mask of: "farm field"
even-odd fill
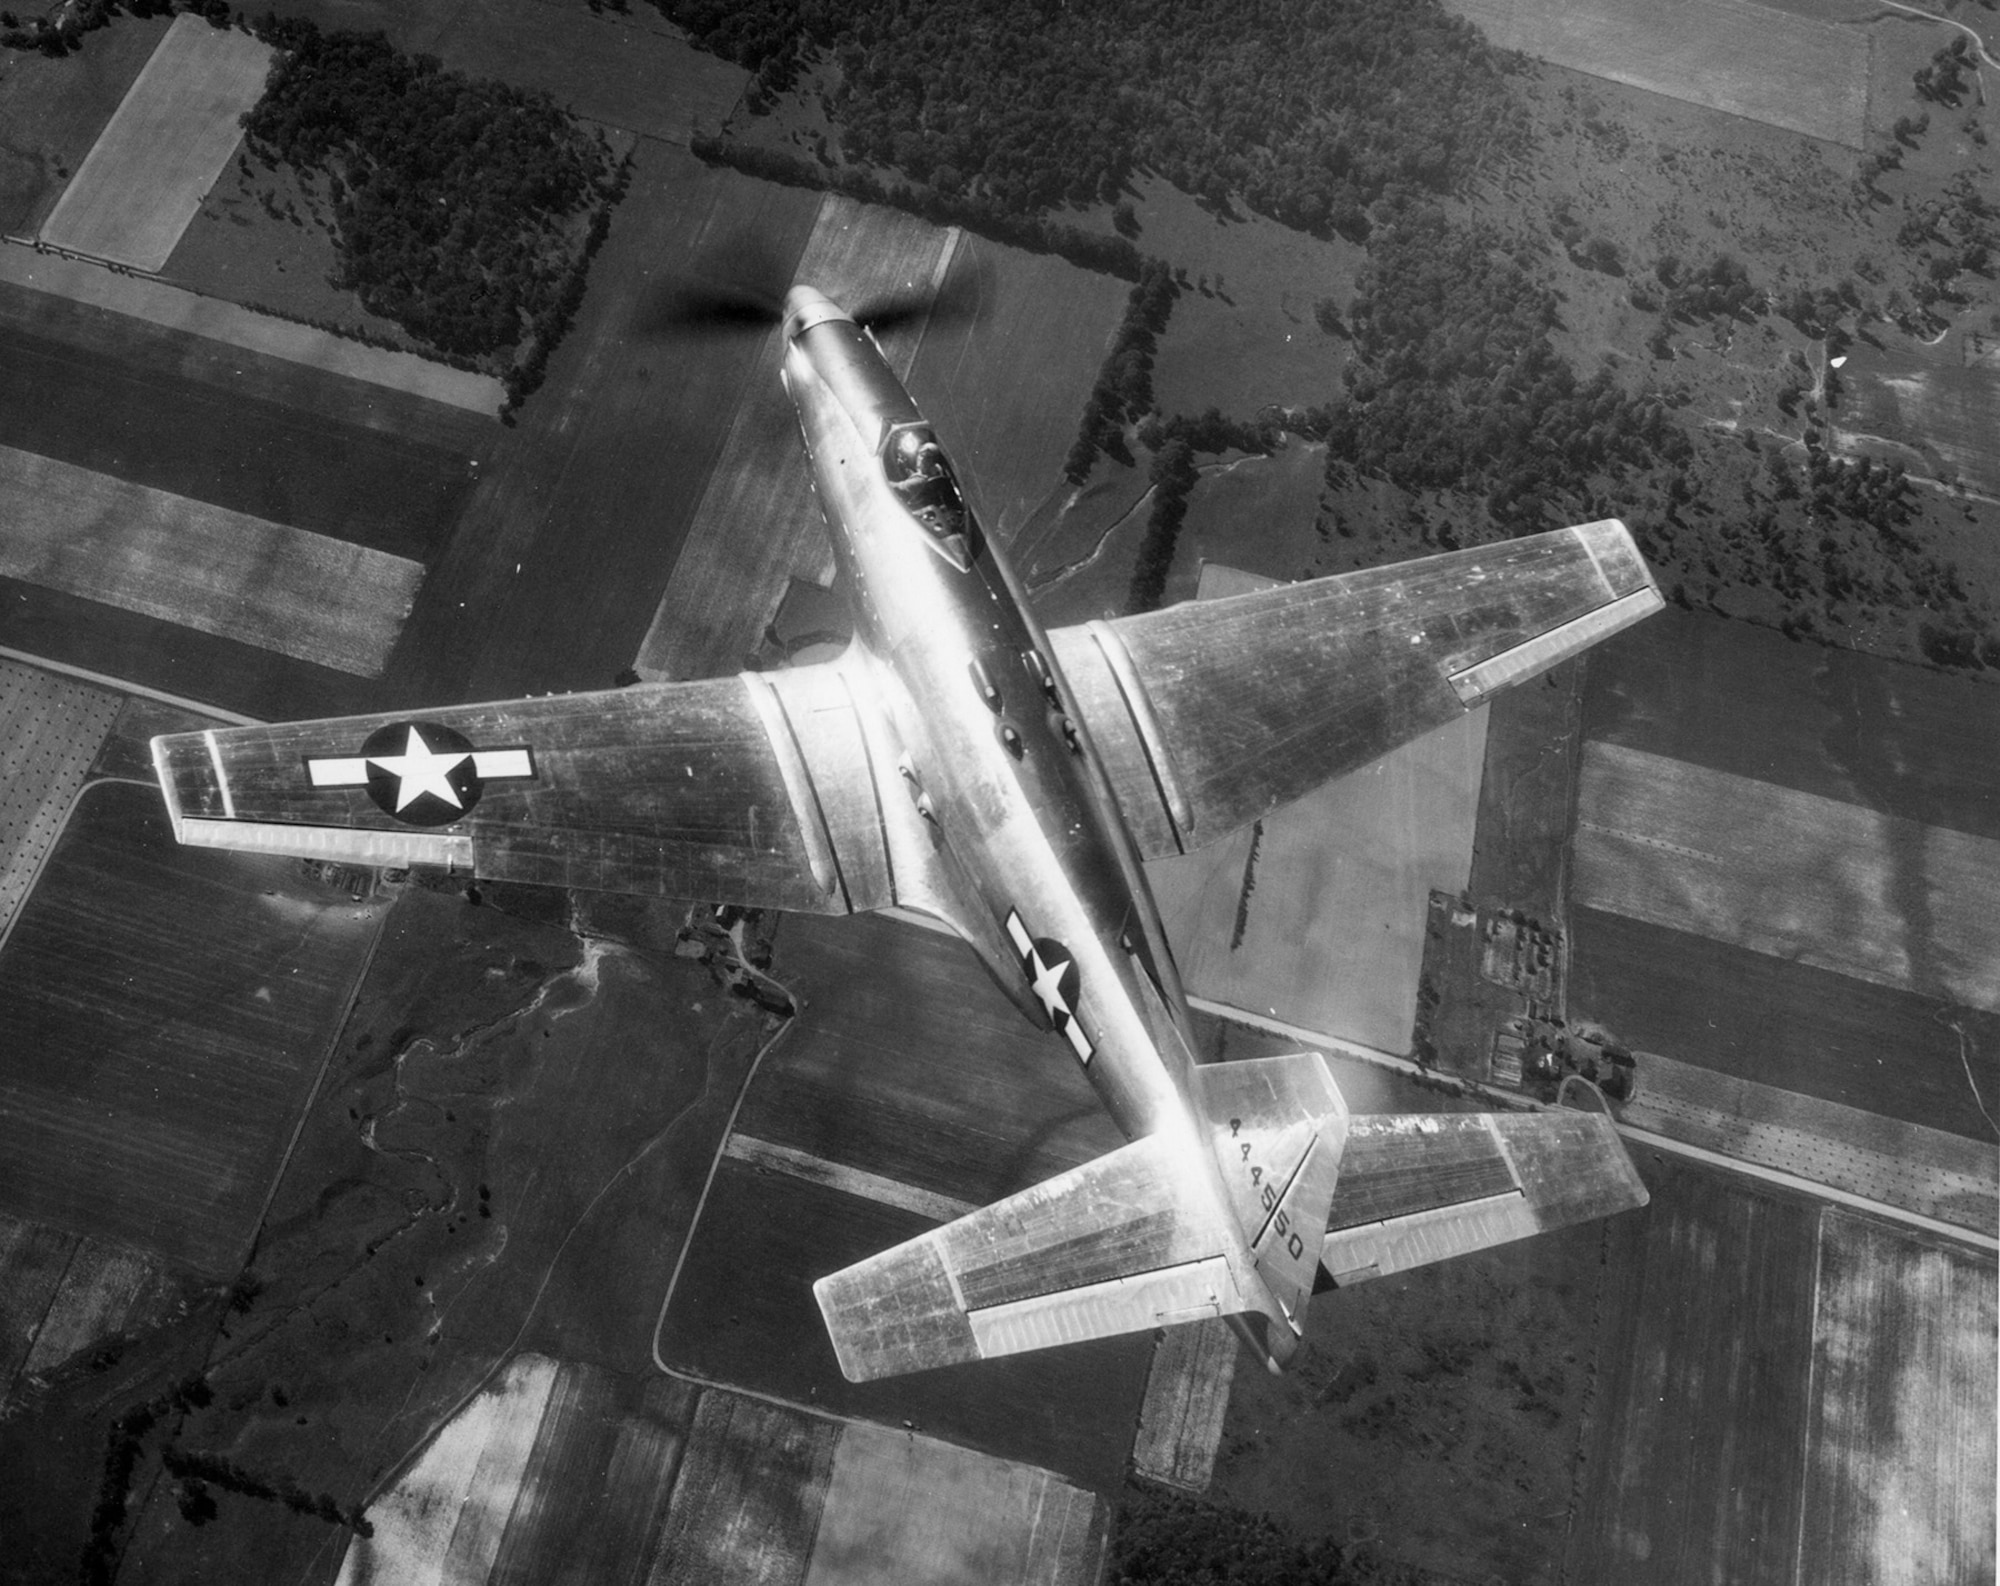
[[[0,1155],[0,1210],[151,1253],[174,1263],[226,1277],[237,1270],[324,1054],[328,1031],[368,953],[381,913],[303,880],[295,863],[185,851],[174,845],[154,789],[111,783],[83,800],[0,956],[0,994],[11,1039],[0,1081],[6,1140]]]
[[[772,970],[806,1007],[796,1026],[765,1059],[736,1119],[737,1133],[967,1204],[985,1204],[1123,1143],[1063,1045],[1031,1029],[955,937],[875,916],[825,922],[794,916],[783,924]],[[920,1429],[1046,1468],[1102,1490],[1117,1482],[1144,1387],[1151,1340],[1127,1339],[884,1383],[850,1385],[840,1374],[809,1286],[814,1278],[923,1230],[934,1218],[729,1158],[722,1163],[655,1341],[661,1363],[889,1424],[912,1419]]]
[[[1646,1584],[1722,1579],[1745,1586],[1802,1586],[1814,1577],[1797,1574],[1801,1490],[1807,1474],[1806,1427],[1810,1412],[1818,1210],[1815,1205],[1722,1173],[1644,1152],[1638,1161],[1654,1199],[1646,1211],[1611,1224],[1594,1404],[1583,1445],[1576,1520],[1563,1560],[1572,1579]]]
[[[577,116],[654,139],[684,144],[695,123],[713,127],[731,113],[752,75],[740,66],[696,49],[648,7],[582,14],[538,0],[496,0],[472,11],[455,7],[440,30],[423,46],[456,70],[548,93]]]
[[[249,352],[260,353],[496,417],[504,394],[498,380],[398,351],[373,347],[309,326],[271,317],[220,299],[201,296],[162,281],[115,273],[91,264],[19,248],[0,248],[0,283],[66,296],[77,302],[143,320],[169,330],[187,331]]]
[[[1190,854],[1149,864],[1148,875],[1188,993],[1397,1055],[1409,1050],[1415,1013],[1430,890],[1458,893],[1467,885],[1489,712],[1482,708],[1275,812],[1250,828]],[[1219,595],[1262,584],[1263,578],[1246,582],[1211,564],[1203,579]]]
[[[420,563],[436,553],[476,478],[475,458],[377,428],[357,425],[320,409],[217,385],[209,378],[129,362],[110,346],[55,340],[0,323],[0,439],[11,447],[135,484]],[[477,438],[483,451],[489,426]]]
[[[1669,608],[1591,653],[1583,728],[1589,738],[1879,811],[1904,821],[2000,840],[2000,690],[1978,678],[1893,662],[1788,639],[1752,625]]]
[[[1802,1519],[1798,1579],[1838,1586],[1899,1582],[1968,1582],[1993,1579],[1995,1555],[1995,1270],[1992,1257],[1976,1258],[1957,1247],[1917,1239],[1830,1207],[1822,1213],[1812,1369],[1810,1459]]]
[[[1917,1125],[1640,1051],[1636,1094],[1616,1108],[1620,1123],[1714,1151],[1746,1163],[1771,1168],[1888,1206],[1898,1207],[1963,1228],[1989,1239],[2000,1218],[1999,1159],[1992,1143]]]
[[[1585,747],[1580,775],[1572,898],[1578,904],[1990,1013],[2000,1013],[2000,925],[1990,901],[2000,890],[2000,842],[1937,827],[1923,827],[1850,804],[1616,745],[1590,744]]]
[[[0,233],[31,235],[45,218],[171,26],[166,19],[120,18],[117,27],[97,33],[91,48],[57,59],[24,49],[0,52]]]
[[[2000,1093],[2000,1018],[1972,1010],[1953,1008],[1901,991],[1593,909],[1576,908],[1569,918],[1571,953],[1567,998],[1572,1017],[1601,1023],[1635,1049],[1914,1124],[1989,1141],[1993,1138],[1968,1083],[1968,1067],[1982,1097]]]
[[[0,550],[0,573],[363,677],[380,676],[424,574],[421,564],[0,445],[0,514],[12,527]]]
[[[1009,546],[1052,493],[1067,489],[1060,475],[1080,414],[1128,295],[1127,282],[1078,268],[1054,257],[1008,248],[970,233],[957,234],[945,294],[951,300],[969,299],[971,312],[956,323],[926,325],[906,382],[920,409],[935,422],[986,531]]]
[[[745,388],[656,614],[633,665],[648,680],[703,677],[741,668],[758,647],[793,577],[822,584],[832,581],[831,553],[797,439],[796,413],[778,378],[779,338],[775,331],[763,335],[755,373]],[[791,272],[792,279],[818,286],[837,302],[859,302],[879,293],[942,281],[958,236],[900,212],[828,194],[817,198],[815,220]],[[881,338],[890,368],[906,379],[924,331],[919,324]]]
[[[870,1586],[890,1575],[951,1586],[1092,1586],[1099,1580],[1108,1514],[1102,1499],[1042,1470],[865,1422],[841,1427],[804,1578],[812,1586]]]
[[[665,1370],[891,1426],[910,1422],[917,1431],[997,1456],[1047,1469],[1093,1490],[1108,1491],[1122,1478],[1146,1384],[1153,1340],[1142,1334],[859,1385],[842,1377],[810,1286],[815,1278],[934,1227],[933,1219],[730,1159],[721,1163],[655,1338],[655,1356]]]
[[[1052,1475],[913,1434],[834,1420],[659,1376],[639,1381],[532,1353],[518,1357],[445,1425],[408,1470],[369,1507],[376,1535],[348,1542],[336,1580],[427,1579],[474,1581],[603,1580],[853,1583],[916,1578],[942,1586],[1089,1586],[1106,1533],[1103,1502]]]
[[[0,1406],[13,1401],[23,1378],[48,1373],[77,1352],[128,1327],[135,1331],[163,1311],[176,1286],[157,1261],[116,1245],[0,1214]]]
[[[8,337],[73,350],[86,366],[111,363],[136,382],[187,383],[208,391],[226,389],[254,407],[306,408],[338,428],[381,432],[394,444],[478,458],[503,434],[487,414],[304,365],[295,360],[243,348],[188,330],[167,328],[136,316],[11,281],[0,280],[0,328]],[[21,416],[9,409],[4,421],[12,426]]]
[[[1837,410],[1830,443],[1841,453],[1900,461],[1914,473],[1942,479],[1990,494],[2000,493],[2000,460],[1991,438],[2000,431],[2000,365],[1993,333],[1961,325],[1928,344],[1885,327],[1876,333],[1879,343],[1866,339],[1855,342],[1839,375],[1849,394]]]
[[[190,13],[176,17],[39,231],[48,243],[146,271],[157,271],[165,263],[188,220],[240,140],[239,119],[261,99],[274,51],[248,33],[213,27]]]
[[[354,291],[334,286],[341,270],[325,183],[282,163],[274,168],[251,162],[241,145],[235,158],[226,162],[213,185],[206,191],[162,270],[164,280],[256,311],[342,328],[393,348],[417,350],[420,345],[394,321],[367,311]]]
[[[631,187],[615,212],[575,324],[468,505],[452,547],[431,574],[394,686],[405,698],[501,698],[560,689],[602,688],[633,661],[676,563],[733,415],[759,364],[761,339],[674,335],[658,321],[662,296],[697,274],[712,240],[748,233],[780,253],[803,244],[819,197],[707,168],[673,145],[640,141]],[[767,532],[754,518],[735,527],[745,537]]]
[[[16,916],[60,833],[93,761],[116,719],[121,701],[108,691],[8,659],[0,662],[0,944],[5,942]]]
[[[1858,149],[1866,135],[1869,77],[1869,36],[1790,13],[1732,0],[1686,0],[1674,7],[1657,9],[1632,0],[1594,0],[1586,7],[1550,4],[1547,0],[1449,0],[1446,9],[1476,24],[1497,47],[1523,51],[1554,64]]]
[[[1574,1452],[1605,1360],[1593,1333],[1612,1277],[1603,1260],[1607,1228],[1621,1228],[1646,1214],[1636,1212],[1603,1227],[1587,1225],[1314,1297],[1306,1319],[1308,1348],[1283,1378],[1274,1378],[1242,1361],[1231,1396],[1211,1498],[1271,1515],[1296,1536],[1373,1542],[1380,1554],[1456,1581],[1500,1579],[1526,1586],[1560,1581],[1563,1540],[1571,1514]],[[1410,1090],[1418,1107],[1435,1108],[1436,1099]]]
[[[627,1521],[644,1531],[655,1458],[671,1458],[649,1347],[659,1303],[743,1077],[772,1022],[718,989],[702,965],[616,944],[616,916],[595,916],[587,948],[569,929],[563,893],[483,887],[480,903],[418,886],[398,895],[264,1221],[251,1296],[212,1333],[205,1365],[217,1398],[180,1428],[184,1447],[219,1450],[349,1502],[362,1501],[424,1452],[434,1432],[524,1353],[562,1361],[542,1426],[570,1443],[540,1443],[519,1477],[526,1494],[549,1462],[638,1461]],[[152,1490],[126,1565],[140,1578],[239,1579],[252,1558],[259,1576],[329,1578],[345,1535],[272,1504],[224,1498],[226,1523],[190,1529],[166,1484]],[[589,1478],[547,1531],[516,1531],[501,1548],[582,1551],[577,1528],[603,1521],[591,1544],[626,1546]],[[610,1421],[577,1430],[608,1402],[619,1407]]]

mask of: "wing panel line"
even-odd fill
[[[1186,850],[1185,837],[1192,835],[1194,823],[1191,807],[1177,776],[1164,735],[1143,682],[1121,638],[1108,623],[1097,619],[1085,625],[1104,657],[1135,726],[1162,802],[1168,811],[1177,847]]]
[[[754,673],[744,672],[739,675],[776,758],[782,781],[807,853],[808,863],[815,881],[829,897],[838,891],[852,911],[852,900],[847,891],[817,792],[783,703],[770,681]]]

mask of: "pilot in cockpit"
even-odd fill
[[[896,435],[884,455],[885,472],[891,484],[911,512],[928,531],[946,537],[964,532],[964,507],[941,447],[927,429],[912,427]]]

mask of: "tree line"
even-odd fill
[[[1082,268],[1130,280],[1138,277],[1143,266],[1140,251],[1124,236],[1109,236],[1042,215],[1015,213],[967,195],[949,196],[931,188],[884,179],[863,166],[828,167],[784,151],[736,143],[712,131],[697,131],[690,139],[689,150],[708,164],[722,165],[783,185],[835,191],[862,201],[896,207],[941,225],[954,225],[1009,246],[1060,257]]]
[[[380,33],[322,32],[309,20],[264,15],[255,31],[281,52],[265,96],[244,120],[249,147],[261,160],[325,174],[331,190],[341,264],[337,286],[354,290],[365,306],[446,352],[485,356],[516,345],[536,321],[546,322],[570,280],[577,212],[615,199],[615,167],[601,134],[589,135],[546,94],[466,77],[429,56],[400,53]]]
[[[805,61],[829,57],[840,69],[833,108],[848,160],[896,169],[929,188],[1020,214],[1113,200],[1143,172],[1154,172],[1221,210],[1239,199],[1255,211],[1314,234],[1366,236],[1368,206],[1397,183],[1454,194],[1529,146],[1529,117],[1507,77],[1510,60],[1433,0],[1187,0],[1168,8],[1133,0],[931,0],[863,0],[839,8],[812,0],[655,0],[697,43],[757,71],[751,103],[789,86]]]

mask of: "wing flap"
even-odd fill
[[[1662,598],[1622,523],[1608,520],[1468,550],[1054,632],[1051,643],[1144,858],[1156,858],[1202,846],[1352,770],[1659,609]]]
[[[1185,1154],[1199,1145],[1150,1136],[821,1279],[813,1285],[843,1372],[857,1382],[1245,1309],[1227,1258],[1230,1241]]]
[[[1382,1115],[1353,1117],[1319,1260],[1336,1285],[1347,1285],[1646,1204],[1648,1196],[1608,1115],[1561,1109],[1534,1113]]]
[[[832,664],[762,677],[738,677],[464,706],[162,736],[154,744],[156,769],[177,833],[185,843],[371,864],[448,864],[488,878],[831,913],[882,907],[896,901],[882,810],[855,703]]]

